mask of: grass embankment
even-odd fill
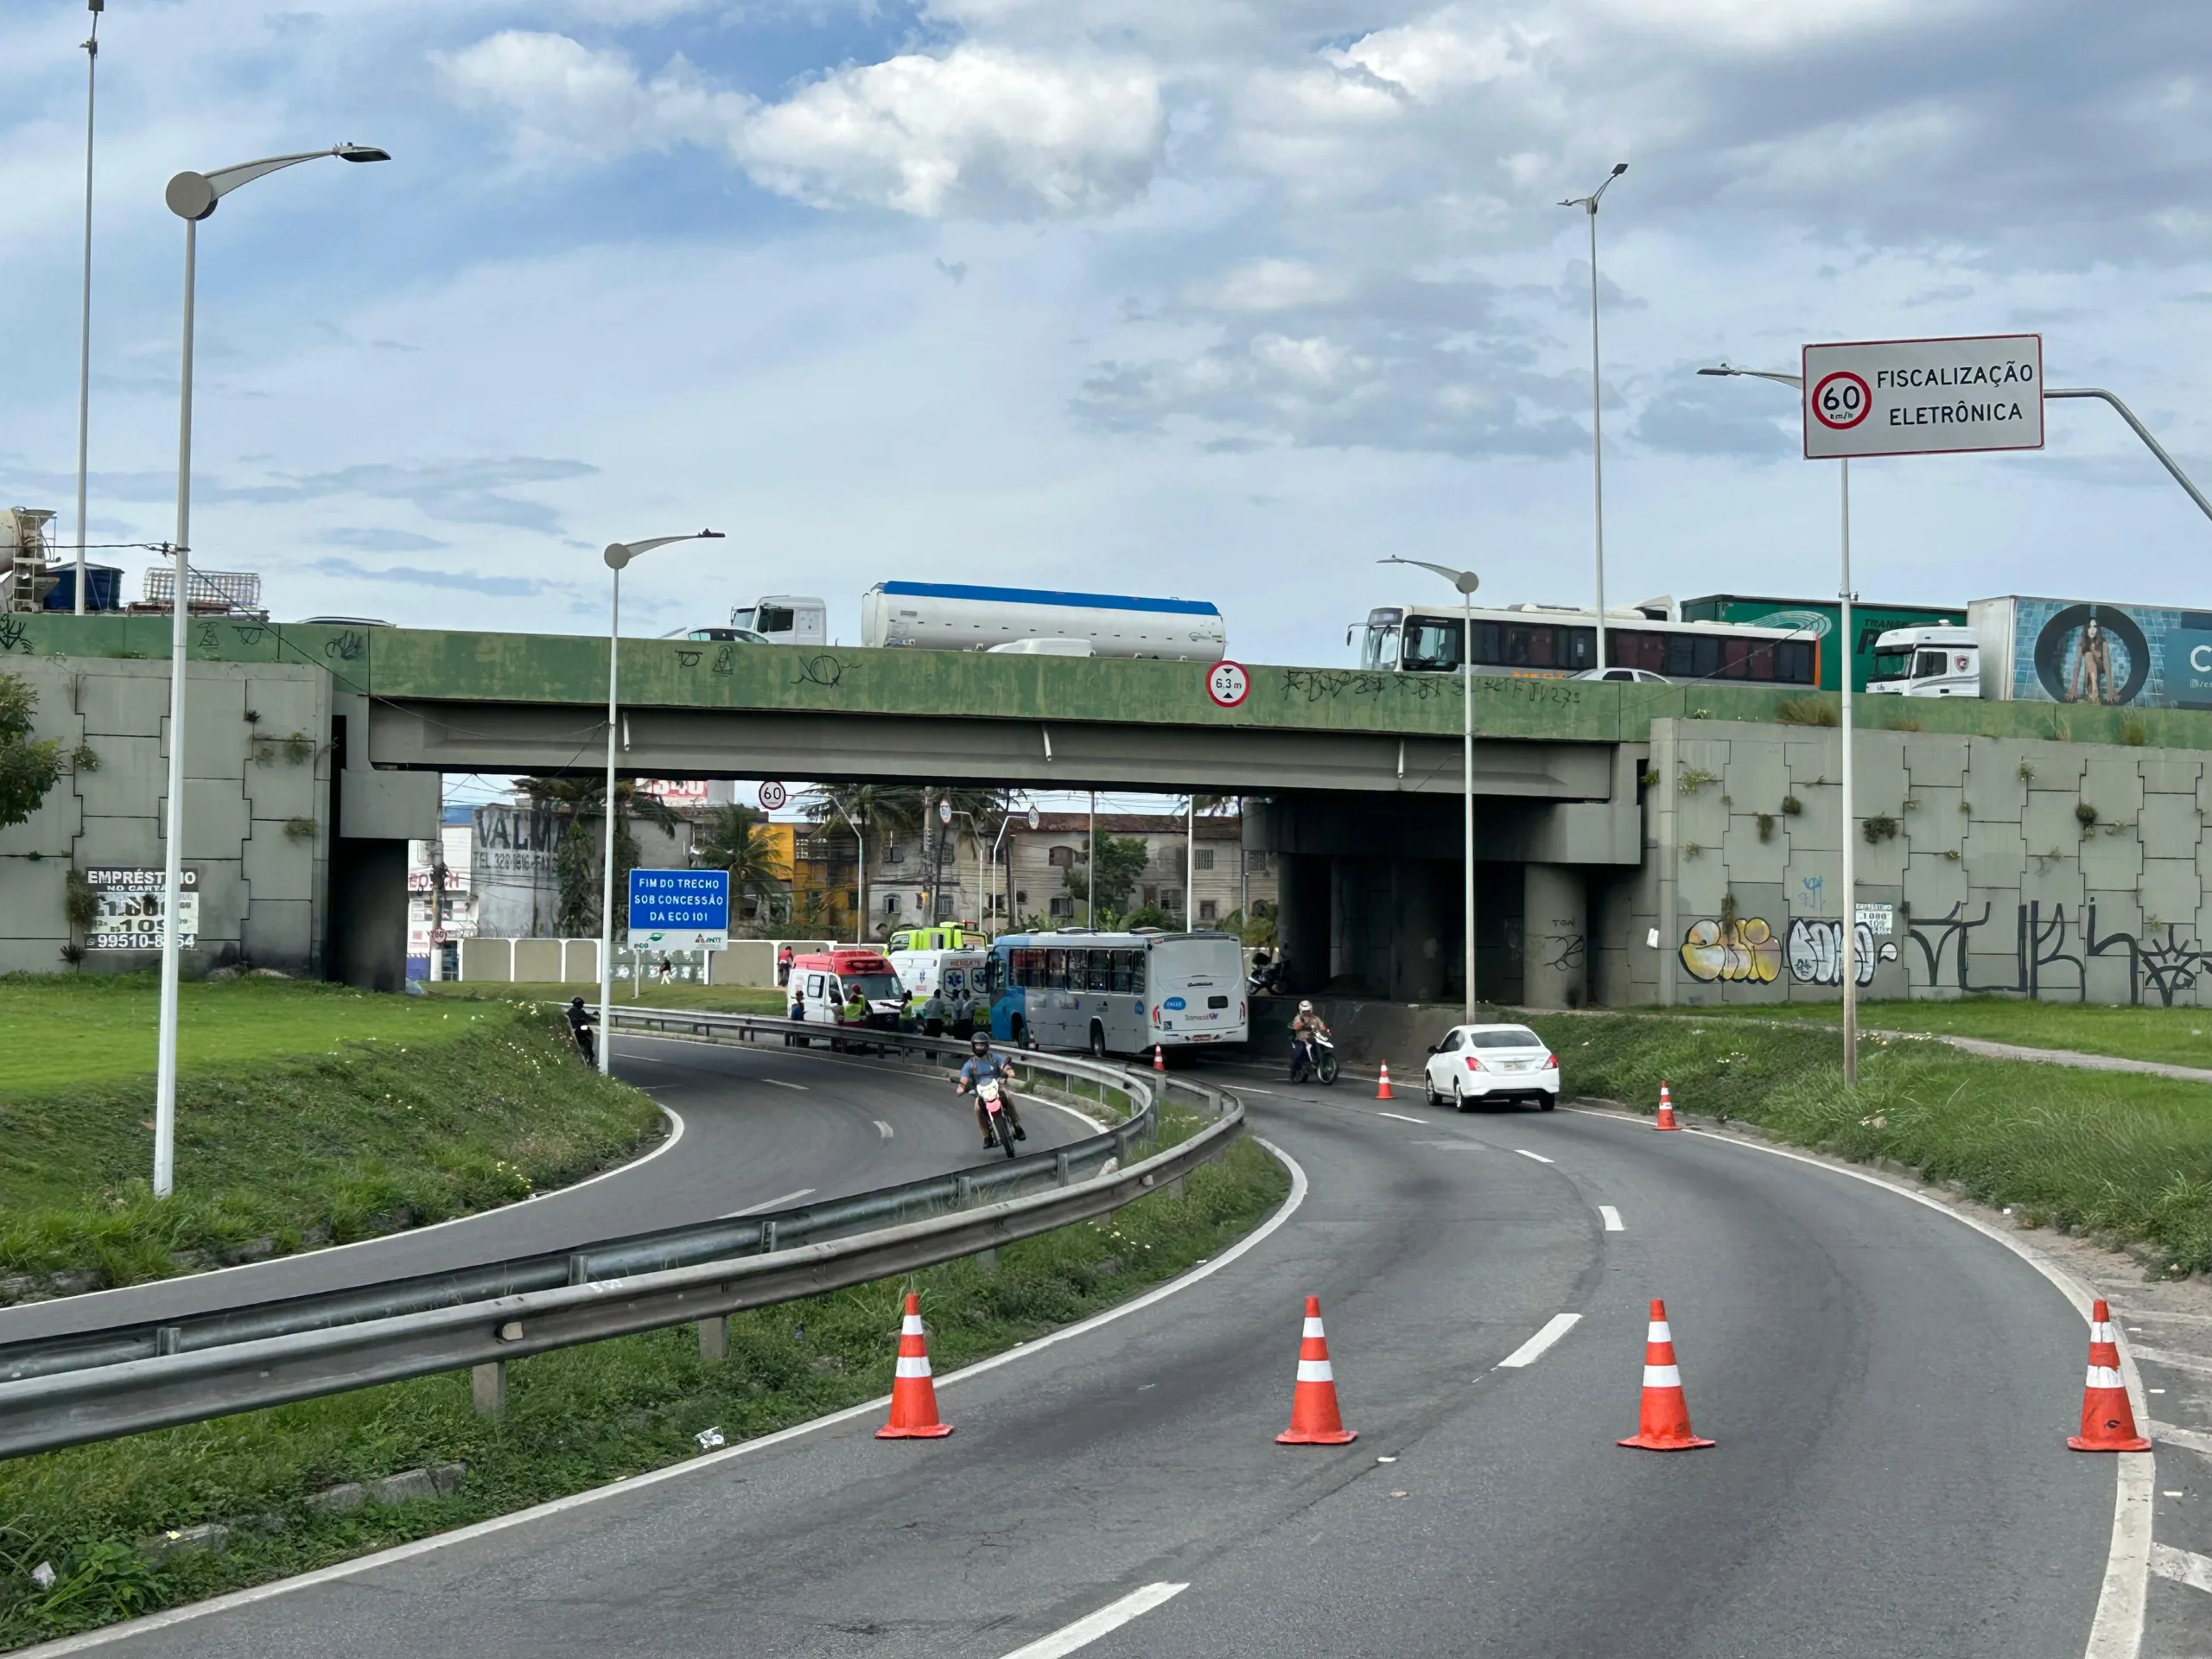
[[[788,1013],[788,996],[779,989],[674,983],[664,988],[648,981],[641,995],[632,997],[626,986],[617,983],[613,995],[618,1008],[636,1007],[648,1011],[670,1008],[779,1015]],[[596,987],[562,983],[441,981],[427,982],[426,988],[434,997],[475,1001],[532,1001],[564,1004],[580,994],[595,1012],[598,1001]]]
[[[1288,1183],[1279,1164],[1247,1140],[1191,1174],[1181,1201],[1159,1192],[1118,1214],[1001,1248],[995,1272],[969,1260],[733,1318],[726,1362],[702,1362],[692,1325],[534,1357],[511,1365],[507,1413],[497,1421],[474,1415],[466,1375],[444,1375],[0,1465],[0,1645],[9,1647],[298,1572],[698,1456],[698,1433],[717,1427],[733,1444],[887,1392],[905,1289],[920,1291],[938,1376],[1116,1303],[1217,1253],[1280,1204]],[[311,1511],[305,1499],[328,1486],[448,1461],[467,1462],[467,1476],[453,1495],[336,1516]],[[226,1551],[143,1561],[136,1545],[156,1533],[213,1521],[233,1523]],[[43,1561],[56,1570],[54,1589],[41,1592],[29,1574]],[[959,1391],[942,1402],[947,1421],[962,1421]]]
[[[128,1283],[391,1231],[497,1206],[575,1179],[633,1155],[664,1122],[647,1098],[579,1065],[553,1007],[435,1004],[316,983],[251,980],[181,987],[175,1196],[157,1202],[149,1192],[156,988],[149,976],[0,980],[0,1281],[6,1297]]]
[[[2212,1069],[2212,1009],[2154,1007],[2108,1007],[1992,997],[1937,1001],[1891,1000],[1859,1002],[1861,1028],[1958,1035],[2030,1047],[2070,1051]],[[1840,1025],[1840,1002],[1728,1007],[1728,1015]]]
[[[2149,1249],[2158,1272],[2212,1271],[2212,1086],[2128,1073],[2089,1072],[2038,1063],[1984,1059],[1929,1039],[1863,1039],[1859,1089],[1845,1089],[1836,1036],[1825,1030],[1778,1027],[1730,1015],[1699,1018],[1675,1014],[1528,1017],[1560,1055],[1567,1089],[1654,1111],[1661,1080],[1669,1082],[1677,1105],[1695,1113],[1753,1122],[1783,1139],[1858,1160],[1894,1160],[1990,1206],[2011,1206],[2019,1220]],[[2076,1020],[2100,1011],[2071,1009]]]

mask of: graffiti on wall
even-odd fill
[[[1800,917],[1792,920],[1787,936],[1785,949],[1793,980],[1800,983],[1839,987],[1842,982],[1842,925],[1840,920]],[[1892,941],[1877,939],[1873,928],[1864,920],[1854,926],[1854,977],[1860,987],[1870,985],[1878,963],[1897,960],[1897,947]]]
[[[1681,950],[1681,961],[1693,977],[1702,982],[1770,983],[1779,976],[1783,949],[1764,918],[1750,918],[1725,921],[1707,918],[1696,921],[1688,929]]]
[[[1974,950],[1973,936],[1993,921],[1993,907],[1985,900],[1979,917],[1968,917],[1963,902],[1955,904],[1943,917],[1912,922],[1907,935],[1919,948],[1928,984],[1951,983],[1965,993],[2008,993],[2036,997],[2050,991],[2087,1001],[2087,961],[2123,955],[2127,962],[2130,1004],[2141,1004],[2146,988],[2169,1007],[2178,993],[2196,988],[2201,975],[2212,973],[2212,950],[2194,937],[2183,938],[2177,924],[2167,924],[2163,934],[2100,933],[2094,901],[2078,912],[2070,922],[2064,904],[2054,905],[2047,916],[2039,900],[2018,905],[2008,979],[1976,981],[1974,964],[1997,954]]]

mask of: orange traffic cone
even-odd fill
[[[2079,1435],[2068,1437],[2069,1447],[2082,1452],[2140,1452],[2152,1450],[2152,1442],[2138,1434],[2124,1379],[2119,1367],[2116,1340],[2106,1300],[2098,1299],[2093,1307],[2088,1363]]]
[[[1655,1128],[1661,1131],[1680,1131],[1681,1126],[1675,1118],[1668,1084],[1662,1080],[1660,1091],[1660,1098]]]
[[[1164,1046],[1155,1045],[1153,1069],[1156,1071],[1166,1071],[1164,1060]]]
[[[1356,1432],[1345,1430],[1342,1424],[1317,1296],[1306,1298],[1300,1355],[1290,1427],[1275,1438],[1278,1444],[1342,1445],[1357,1439]]]
[[[1659,1452],[1712,1446],[1716,1442],[1696,1437],[1693,1433],[1662,1300],[1651,1300],[1638,1433],[1616,1444]]]
[[[1380,1065],[1377,1095],[1374,1097],[1379,1100],[1390,1100],[1395,1098],[1391,1090],[1387,1061]]]
[[[939,1421],[918,1295],[910,1292],[906,1298],[889,1420],[876,1433],[876,1439],[940,1438],[953,1433],[953,1426]]]

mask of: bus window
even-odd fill
[[[1407,618],[1402,645],[1402,665],[1408,671],[1452,671],[1459,667],[1462,627],[1459,620],[1416,615]]]
[[[1103,993],[1109,990],[1111,951],[1102,949],[1091,949],[1083,953],[1085,962],[1085,988],[1088,991]]]
[[[1006,988],[1005,964],[1000,956],[995,953],[987,958],[984,969],[986,994],[989,1000],[995,1001]]]
[[[1120,995],[1141,995],[1143,988],[1143,963],[1145,953],[1142,950],[1119,949],[1111,953],[1110,993]]]
[[[1063,949],[1049,949],[1045,953],[1046,960],[1045,988],[1064,990],[1068,988],[1067,951]]]
[[[1474,626],[1472,662],[1478,665],[1497,665],[1503,663],[1501,626],[1494,622],[1477,621]]]
[[[1815,656],[1814,644],[1805,641],[1783,641],[1776,648],[1776,678],[1793,684],[1812,685],[1815,679]]]

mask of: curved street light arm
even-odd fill
[[[2046,388],[2042,396],[2047,400],[2056,398],[2094,398],[2102,400],[2115,410],[2209,519],[2212,518],[2212,502],[2198,489],[2166,450],[2120,398],[2106,390],[2093,388],[2063,389]]]
[[[725,533],[707,530],[690,534],[662,537],[626,543],[610,543],[603,551],[603,560],[611,569],[620,570],[640,554],[672,543],[699,539],[725,539]]]
[[[1802,390],[1803,377],[1796,373],[1738,368],[1724,362],[1716,366],[1701,368],[1695,372],[1700,376],[1756,378]]]
[[[1474,572],[1460,570],[1427,561],[1403,558],[1394,556],[1376,561],[1379,563],[1400,563],[1427,569],[1452,582],[1462,594],[1471,594],[1479,587],[1479,578]]]

